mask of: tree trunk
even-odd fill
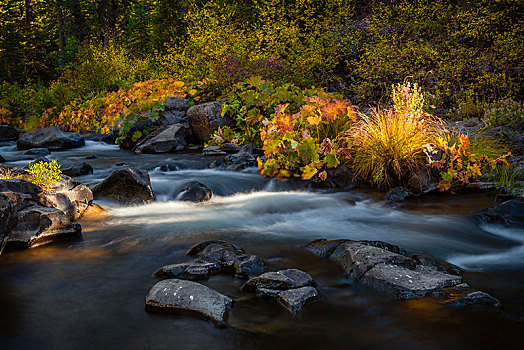
[[[65,29],[64,21],[64,17],[62,7],[62,1],[60,0],[56,0],[56,6],[58,25],[59,43],[59,47],[61,54],[62,52],[63,55],[66,44]]]
[[[32,0],[25,0],[25,6],[26,20],[26,24],[29,26],[27,27],[32,27],[34,21],[33,12],[33,7]]]

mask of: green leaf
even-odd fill
[[[302,140],[298,147],[298,151],[299,155],[305,163],[309,163],[318,161],[319,159],[319,148],[316,144],[313,138],[309,137]]]
[[[333,149],[324,159],[324,165],[325,163],[328,168],[333,168],[339,165],[340,163],[338,159],[335,154],[335,152]]]

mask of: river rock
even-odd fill
[[[187,122],[186,113],[189,107],[189,102],[184,97],[178,96],[175,97],[171,96],[166,99],[164,106],[164,111],[160,113],[159,122],[164,125],[170,125]]]
[[[489,294],[481,291],[476,291],[468,294],[458,299],[451,303],[452,306],[461,307],[469,307],[473,306],[478,307],[490,307],[498,309],[502,307],[500,301]]]
[[[442,289],[456,286],[464,282],[460,274],[460,268],[453,269],[448,266],[439,266],[438,261],[418,255],[407,256],[404,250],[396,246],[382,242],[341,240],[331,241],[316,240],[308,244],[306,249],[319,257],[327,257],[341,266],[344,270],[346,275],[357,282],[385,292],[399,299],[407,299],[425,297],[433,294]]]
[[[106,134],[102,134],[99,141],[105,143],[112,145],[114,145],[115,144],[118,137],[118,135],[114,133],[110,133]]]
[[[19,133],[17,129],[9,125],[0,125],[0,141],[14,141],[18,139],[19,137]]]
[[[146,309],[164,312],[193,313],[210,320],[220,327],[227,327],[227,317],[232,305],[232,299],[204,285],[195,282],[177,279],[167,279],[159,282],[153,286],[146,297]]]
[[[75,208],[69,199],[65,194],[61,193],[44,193],[39,195],[39,205],[50,208],[55,208],[60,210],[66,215],[69,220],[73,221],[75,218],[75,212],[76,212]]]
[[[198,243],[187,250],[186,255],[195,256],[195,260],[182,263],[164,266],[154,273],[155,277],[168,278],[202,279],[217,273],[235,274],[238,278],[248,278],[257,276],[264,272],[266,265],[258,256],[254,255],[245,254],[243,249],[231,243],[214,240]]]
[[[410,195],[409,191],[404,187],[396,187],[392,189],[386,194],[386,199],[389,201],[398,202],[406,200]]]
[[[304,305],[313,301],[318,300],[319,294],[316,288],[309,286],[304,287],[282,291],[275,296],[276,299],[292,313],[296,313],[301,311]]]
[[[492,223],[505,225],[522,224],[524,221],[524,198],[509,200],[493,208],[489,208],[485,209],[478,213],[473,216],[478,222],[483,223],[494,224]]]
[[[216,168],[237,171],[250,167],[256,166],[257,162],[255,157],[251,154],[246,152],[239,152],[239,153],[227,155],[225,158],[219,159],[210,164],[210,168]]]
[[[259,289],[282,290],[294,289],[313,285],[314,281],[310,275],[298,269],[288,269],[275,272],[267,272],[257,277],[254,277],[249,280],[242,286],[242,290],[249,292],[255,292]]]
[[[81,239],[81,225],[72,223],[62,211],[57,209],[38,206],[32,206],[18,212],[18,223],[9,236],[5,248],[6,250],[21,249],[38,246],[58,241]]]
[[[9,236],[11,232],[16,226],[18,222],[18,218],[15,207],[11,201],[9,197],[4,194],[0,193],[0,254],[1,254]]]
[[[141,203],[153,201],[155,197],[152,190],[148,172],[140,169],[127,167],[122,169],[117,170],[100,183],[94,186],[92,190],[95,199],[102,198],[110,198],[125,203]]]
[[[35,199],[32,195],[23,193],[15,192],[0,192],[3,194],[7,196],[11,201],[15,207],[15,211],[19,211],[29,206],[38,204],[38,200]]]
[[[219,146],[207,146],[209,147],[205,147],[202,151],[203,156],[226,156],[227,154],[227,152],[222,150],[221,151]]]
[[[50,151],[46,148],[33,148],[24,152],[24,154],[29,155],[34,155],[40,157],[44,157],[50,154]]]
[[[55,126],[35,130],[27,133],[17,140],[17,149],[22,150],[34,148],[46,148],[50,150],[61,150],[81,147],[85,145],[85,141],[83,137],[73,132],[64,132]]]
[[[150,154],[159,153],[166,153],[184,150],[186,147],[186,127],[182,124],[176,124],[165,127],[161,127],[148,135],[133,148],[134,151],[139,154],[144,153]]]
[[[6,162],[6,160],[1,154],[0,156],[0,163],[2,163]]]
[[[0,192],[13,192],[22,193],[30,195],[36,195],[42,192],[42,188],[41,187],[30,182],[22,179],[7,179],[3,180],[0,180]]]
[[[231,126],[232,122],[229,118],[221,116],[221,112],[222,106],[225,100],[204,103],[190,107],[187,112],[188,121],[191,128],[196,139],[201,143],[208,141],[213,133],[219,128],[227,125]]]
[[[75,220],[81,217],[90,205],[91,205],[94,198],[93,193],[89,187],[83,184],[76,180],[71,178],[66,175],[62,174],[61,181],[55,184],[55,192],[65,195],[70,201],[74,208],[74,212],[73,219]]]
[[[192,181],[187,183],[183,186],[182,193],[178,194],[176,198],[181,201],[198,202],[204,202],[210,200],[212,196],[212,191],[205,185],[196,181]]]
[[[76,162],[67,168],[62,170],[62,173],[68,176],[72,177],[76,177],[85,175],[92,174],[94,170],[92,166],[89,163],[85,162]]]
[[[179,278],[189,280],[196,280],[207,279],[211,275],[220,272],[221,266],[219,263],[214,262],[210,262],[198,260],[195,260],[182,263],[169,265],[163,267],[154,272],[153,276],[160,278]]]
[[[227,153],[237,153],[242,151],[242,147],[236,144],[232,143],[224,143],[219,146],[219,149]],[[247,152],[250,153],[252,152]]]

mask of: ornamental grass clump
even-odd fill
[[[424,96],[417,84],[412,85],[408,82],[394,86],[392,95],[393,105],[392,109],[380,108],[374,109],[370,116],[362,114],[359,122],[349,131],[352,147],[352,163],[355,170],[362,178],[386,189],[405,183],[409,178],[423,166],[425,161],[424,146],[433,142],[440,131],[439,122],[424,111],[425,103]]]

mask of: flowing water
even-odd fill
[[[342,349],[357,348],[461,349],[520,348],[524,339],[524,229],[477,225],[468,215],[482,208],[495,205],[494,194],[442,195],[395,205],[386,204],[374,194],[355,191],[306,191],[291,182],[263,179],[255,169],[233,172],[208,169],[209,159],[202,159],[200,154],[168,155],[136,155],[113,146],[88,141],[86,147],[51,154],[48,158],[57,160],[65,166],[90,155],[97,155],[96,159],[85,160],[95,168],[94,174],[77,178],[87,184],[96,184],[117,168],[128,165],[149,170],[157,202],[140,206],[124,207],[110,201],[96,201],[108,210],[108,216],[81,219],[84,240],[7,254],[0,257],[0,348],[39,349],[245,349]],[[220,239],[233,242],[264,259],[272,269],[299,268],[311,274],[319,285],[321,301],[307,306],[299,315],[292,316],[274,300],[261,299],[240,291],[243,281],[229,276],[214,276],[204,283],[233,298],[235,302],[229,316],[230,328],[219,329],[209,322],[192,317],[151,313],[144,311],[144,297],[156,281],[151,275],[159,266],[188,260],[184,252],[192,244],[209,239]],[[399,245],[411,251],[427,253],[465,268],[465,278],[474,288],[488,292],[501,300],[506,312],[454,309],[432,298],[399,302],[343,278],[341,270],[332,264],[303,252],[304,243],[316,238],[338,238],[380,240]],[[201,181],[213,190],[214,199],[203,204],[182,203],[174,200],[184,183],[191,180]],[[30,158],[17,150],[13,142],[0,145],[0,152],[11,166],[25,166]],[[162,164],[169,164],[170,172],[159,169]]]

